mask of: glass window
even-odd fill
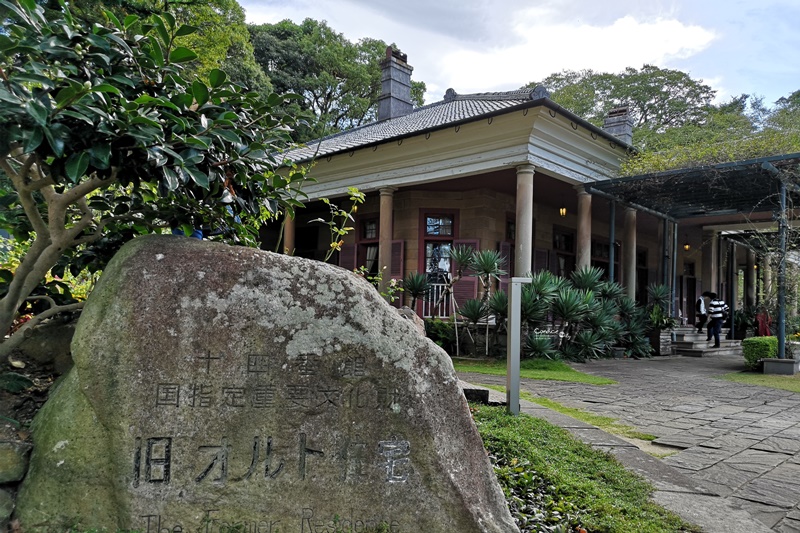
[[[428,215],[426,218],[426,225],[425,234],[428,236],[453,236],[453,216],[447,215]]]
[[[450,258],[451,242],[441,241],[443,242],[425,242],[425,248],[426,272],[431,283],[442,283],[446,282],[450,272],[451,263]]]
[[[362,226],[362,239],[378,239],[378,231],[377,227],[378,225],[376,220],[372,219],[363,221]]]

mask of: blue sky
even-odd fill
[[[450,86],[460,93],[511,90],[564,69],[590,69],[606,72],[619,72],[628,66],[639,68],[646,63],[684,71],[716,89],[718,102],[743,93],[762,96],[768,105],[800,88],[800,0],[535,0],[240,0],[250,23],[276,22],[287,18],[299,23],[304,17],[327,21],[330,27],[354,42],[366,36],[394,43],[408,56],[409,65],[414,66],[413,79],[427,83],[426,102],[439,101]]]

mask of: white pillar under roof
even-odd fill
[[[294,255],[295,245],[295,220],[287,213],[284,220],[283,235],[283,253],[287,255]]]
[[[380,195],[379,236],[378,264],[383,276],[380,289],[384,292],[390,280],[390,270],[393,233],[393,195],[397,189],[393,187],[384,187],[379,190]]]
[[[577,221],[576,263],[576,270],[591,267],[591,215],[592,211],[591,206],[591,195],[581,186],[577,186],[577,192],[578,198]]]
[[[624,213],[623,241],[622,258],[623,260],[622,271],[627,296],[633,299],[637,298],[636,297],[636,222],[637,214],[635,209],[628,207]]]
[[[532,271],[532,260],[534,239],[533,226],[533,182],[535,170],[535,166],[527,164],[517,167],[516,209],[515,232],[515,255],[514,276],[521,277]]]

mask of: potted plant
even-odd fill
[[[742,340],[746,338],[748,329],[753,327],[755,317],[753,311],[748,308],[743,309],[736,309],[733,314],[732,318],[733,330],[733,338],[737,340]]]
[[[649,304],[648,302],[646,317],[647,315],[646,329],[653,351],[653,356],[670,355],[664,352],[663,348],[665,344],[662,340],[662,333],[671,331],[676,325],[676,320],[668,314],[667,310],[669,300],[671,296],[671,290],[667,285],[661,284],[651,284],[648,288]]]

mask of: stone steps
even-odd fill
[[[706,340],[707,334],[704,332],[698,334],[696,328],[690,327],[680,327],[675,329],[675,340],[673,344],[676,355],[691,357],[704,357],[715,356],[742,355],[741,341],[724,339],[728,332],[728,328],[723,328],[721,333],[720,348],[713,348],[713,338],[710,342]]]

